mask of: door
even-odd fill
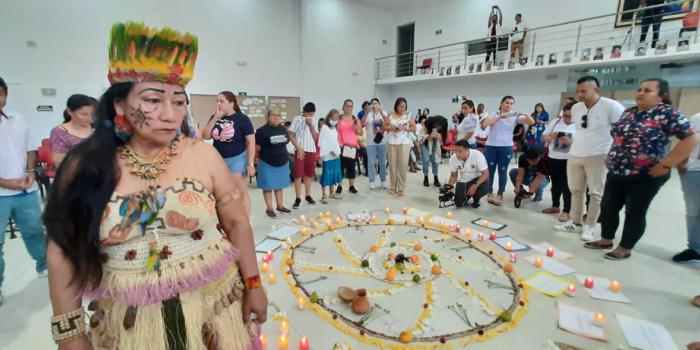
[[[408,76],[412,75],[414,68],[413,54],[414,48],[414,23],[404,25],[397,27],[397,48],[396,71],[396,76],[399,77]]]

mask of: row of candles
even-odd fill
[[[277,339],[278,350],[286,350],[289,345],[289,324],[285,318],[280,322],[279,329],[280,333]],[[299,350],[310,350],[310,342],[308,337],[304,336],[299,339]],[[259,341],[262,349],[266,349],[267,345],[267,337],[263,332],[259,337]]]

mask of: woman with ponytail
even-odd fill
[[[188,137],[186,83],[192,78],[198,40],[190,34],[182,35],[168,28],[158,31],[133,22],[113,26],[110,50],[110,87],[101,98],[97,108],[95,133],[68,153],[59,169],[45,208],[44,221],[49,239],[47,249],[50,294],[54,313],[50,324],[53,337],[60,349],[248,349],[257,338],[259,324],[266,321],[267,300],[260,284],[251,228],[232,175],[219,153],[211,146]],[[91,300],[87,308],[92,313],[89,324],[91,337],[87,338],[86,313],[81,303],[84,298]]]
[[[73,94],[67,101],[67,106],[63,113],[64,123],[53,128],[50,135],[51,153],[54,165],[58,167],[66,155],[71,149],[91,135],[93,131],[92,125],[95,105],[94,98],[81,94]]]

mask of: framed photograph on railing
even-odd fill
[[[554,65],[558,63],[557,62],[558,54],[556,53],[551,53],[549,56],[548,64],[550,65]]]
[[[662,20],[664,21],[678,19],[683,17],[687,13],[694,11],[698,5],[696,0],[684,0],[663,6],[663,15]],[[615,28],[629,26],[633,23],[632,22],[634,12],[633,11],[622,13],[624,11],[633,10],[639,8],[641,0],[618,0],[618,13],[616,17]],[[641,24],[641,19],[639,15],[637,17],[637,24]]]
[[[585,48],[587,49],[583,49],[582,52],[580,61],[584,62],[585,61],[589,61],[591,58],[591,49],[589,48]]]
[[[571,63],[572,61],[573,55],[573,51],[571,50],[567,50],[569,51],[565,51],[563,56],[562,63]]]
[[[622,49],[621,45],[615,45],[612,47],[611,54],[610,58],[620,58],[622,54],[621,47]]]

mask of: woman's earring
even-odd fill
[[[134,133],[134,129],[132,125],[125,116],[119,114],[114,117],[114,125],[115,135],[119,138],[127,143]]]

